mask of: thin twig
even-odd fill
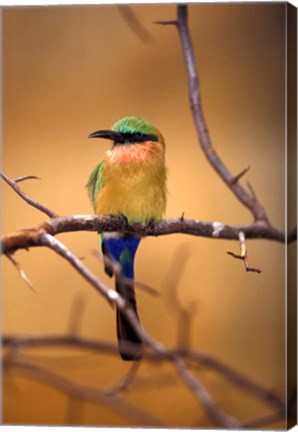
[[[177,349],[177,354],[186,359],[192,361],[194,361],[202,366],[209,368],[215,371],[225,378],[228,381],[244,392],[248,393],[277,409],[281,409],[284,405],[284,401],[274,392],[265,388],[251,379],[229,367],[222,362],[207,353],[189,350],[183,350]]]
[[[131,387],[135,379],[141,363],[139,362],[133,362],[124,378],[120,384],[109,386],[111,387],[105,390],[105,394],[109,395],[113,395],[123,393],[128,391]]]
[[[29,204],[45,214],[51,218],[54,218],[58,216],[56,213],[31,198],[21,190],[17,184],[17,182],[23,181],[24,180],[28,178],[32,178],[33,176],[18,177],[16,181],[14,181],[10,179],[2,172],[0,172],[0,174],[3,179],[19,196]]]
[[[111,306],[116,306],[123,313],[138,335],[144,341],[151,345],[154,344],[154,348],[158,350],[158,347],[149,336],[142,327],[137,317],[135,312],[129,303],[127,303],[123,297],[117,292],[109,288],[87,268],[79,258],[73,253],[61,242],[49,234],[44,233],[42,236],[42,244],[48,247],[68,261],[84,279],[88,281],[95,290],[100,294],[108,301]],[[135,349],[136,349],[135,344],[127,342],[125,346],[127,353],[134,353]]]
[[[245,268],[247,272],[252,272],[261,273],[261,270],[257,268],[253,267],[250,266],[248,262],[247,249],[247,248],[245,240],[245,236],[244,234],[241,230],[239,233],[240,251],[240,255],[236,254],[235,253],[231,251],[227,251],[227,254],[234,257],[234,258],[242,260],[244,262]]]
[[[24,176],[18,177],[13,180],[16,183],[20,182],[30,179],[35,179],[40,180],[41,178],[37,176],[33,175],[28,175]]]
[[[21,278],[31,290],[35,293],[36,293],[36,291],[31,282],[22,268],[19,262],[18,263],[10,253],[6,253],[7,258],[10,260],[17,270]]]
[[[176,20],[157,20],[159,21],[154,21],[153,24],[156,24],[165,26],[169,25],[173,25],[177,26],[178,25],[178,21]]]
[[[202,405],[212,420],[213,420],[218,424],[223,426],[227,428],[240,428],[241,423],[233,417],[224,412],[218,405],[214,402],[209,393],[203,385],[197,380],[192,376],[188,370],[184,361],[178,356],[174,356],[174,363],[176,367],[177,372],[180,377],[186,384],[190,388],[193,393],[200,401]]]
[[[41,237],[41,244],[51,249],[68,261],[79,273],[82,276],[97,290],[100,294],[106,298],[110,305],[117,303],[122,306],[121,296],[117,293],[110,289],[91,272],[76,255],[71,252],[64,244],[57,239],[47,233],[43,233]]]

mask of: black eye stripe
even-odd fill
[[[140,132],[135,132],[133,133],[127,132],[123,133],[119,133],[115,142],[115,144],[136,143],[140,143],[148,141],[158,141],[158,139],[157,135],[153,134],[147,134]]]

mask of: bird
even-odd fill
[[[121,119],[114,124],[110,130],[99,130],[89,134],[88,138],[98,138],[112,141],[112,147],[105,152],[103,159],[99,162],[92,172],[86,186],[95,214],[100,215],[110,215],[122,217],[129,223],[140,223],[151,224],[162,219],[166,209],[167,191],[166,187],[167,171],[165,161],[165,141],[160,131],[147,120],[136,116],[130,116]],[[117,232],[99,232],[101,248],[104,260],[104,270],[110,277],[115,276],[115,289],[123,297],[125,301],[134,311],[138,321],[140,323],[137,307],[135,291],[133,283],[134,277],[134,260],[141,238],[135,235],[130,235]],[[116,308],[116,324],[119,355],[124,360],[136,361],[142,358],[144,347],[142,339],[119,308]],[[115,264],[119,267],[119,272],[115,271]]]

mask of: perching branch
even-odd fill
[[[128,224],[121,218],[110,216],[82,215],[70,215],[72,216],[56,217],[43,223],[37,227],[21,230],[3,236],[1,240],[1,253],[12,253],[20,249],[27,249],[30,247],[41,246],[41,238],[44,233],[54,236],[61,233],[82,231],[107,232],[115,231],[142,236],[158,236],[174,234],[185,234],[213,239],[238,240],[240,231],[245,234],[246,239],[263,239],[274,240],[280,242],[285,242],[285,234],[276,228],[260,221],[251,224],[233,225],[229,225],[218,222],[208,222],[192,219],[183,218],[167,219],[149,225],[136,223],[134,224]],[[292,232],[288,239],[288,243],[295,240],[295,236]]]

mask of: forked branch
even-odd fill
[[[252,214],[255,221],[262,221],[269,225],[269,220],[264,208],[253,194],[249,194],[239,183],[240,178],[246,173],[248,169],[243,170],[239,175],[233,176],[217,153],[213,146],[209,133],[203,110],[201,98],[201,91],[199,77],[197,69],[192,41],[188,25],[188,9],[186,4],[178,5],[177,15],[177,19],[170,21],[157,21],[156,24],[167,25],[175,25],[178,30],[181,44],[184,63],[187,75],[190,106],[199,142],[202,149],[207,159],[211,165],[228,187],[235,195],[245,207],[247,207]]]

